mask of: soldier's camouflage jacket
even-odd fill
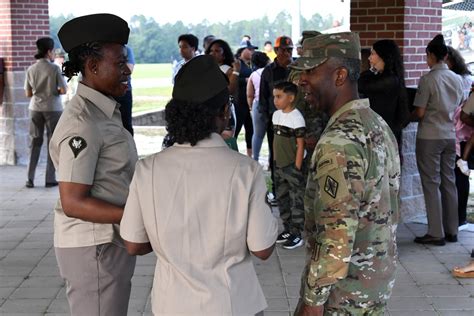
[[[368,314],[383,307],[390,296],[395,277],[396,259],[396,230],[399,213],[399,202],[398,198],[400,171],[400,164],[397,143],[389,127],[381,117],[370,109],[368,99],[350,101],[337,111],[330,119],[312,157],[311,168],[305,194],[305,232],[307,240],[307,262],[302,278],[301,298],[308,305],[325,305],[325,311],[343,311],[350,314]]]

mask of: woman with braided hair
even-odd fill
[[[128,254],[119,233],[119,226],[137,158],[136,148],[132,136],[123,126],[118,103],[112,98],[124,95],[127,90],[127,80],[130,74],[127,62],[125,45],[128,41],[129,29],[127,23],[119,17],[109,14],[95,14],[76,18],[65,23],[58,33],[62,46],[69,55],[69,60],[63,66],[63,72],[69,79],[80,73],[82,77],[76,93],[65,110],[57,126],[50,144],[51,157],[58,172],[60,198],[55,208],[54,245],[61,276],[65,279],[67,288],[66,292],[71,315],[101,316],[105,315],[126,316],[131,288],[131,279],[134,271],[136,258]]]

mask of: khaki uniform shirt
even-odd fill
[[[455,139],[454,111],[461,103],[464,97],[463,90],[463,85],[461,77],[449,69],[445,63],[441,63],[433,66],[429,73],[420,78],[419,86],[413,104],[416,107],[420,107],[425,108],[425,115],[418,125],[417,138],[422,139]]]
[[[229,149],[221,137],[214,133],[208,138],[200,141],[193,147],[188,144],[176,144],[161,152],[138,161],[121,224],[121,234],[124,240],[139,243],[150,242],[158,259],[155,270],[152,297],[152,310],[155,315],[253,315],[266,307],[266,302],[256,275],[249,250],[254,251],[264,250],[274,244],[277,236],[277,221],[266,202],[266,186],[261,167],[254,161]]]
[[[333,114],[317,145],[312,159],[305,197],[305,232],[308,239],[308,251],[307,264],[303,274],[302,294],[304,302],[309,305],[325,305],[325,309],[330,313],[347,313],[351,315],[361,315],[375,309],[382,309],[389,297],[395,280],[396,256],[396,230],[399,212],[398,195],[399,189],[400,167],[397,142],[387,123],[369,107],[368,99],[350,101]]]
[[[70,182],[91,185],[91,196],[119,206],[124,206],[137,159],[137,151],[132,137],[128,131],[123,127],[118,103],[113,99],[104,95],[99,92],[79,83],[76,96],[72,99],[62,115],[54,132],[49,146],[51,157],[58,173],[58,182]],[[65,216],[59,199],[55,208],[55,224],[54,243],[55,247],[81,247],[95,245],[110,242],[116,238],[120,239],[118,232],[118,225],[93,223]]]
[[[30,98],[29,110],[38,111],[62,111],[63,109],[58,88],[62,88],[66,90],[67,85],[58,66],[44,58],[37,60],[37,62],[28,68],[26,75],[24,87],[25,91],[31,89],[33,95],[31,99]]]

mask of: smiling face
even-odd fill
[[[316,110],[325,112],[330,114],[337,93],[336,86],[336,68],[327,61],[317,67],[302,72],[300,77],[299,84],[305,90],[305,100]]]
[[[104,45],[101,51],[102,55],[102,58],[98,60],[90,59],[87,61],[89,72],[87,76],[92,88],[106,95],[115,97],[124,95],[128,88],[128,79],[131,73],[131,72],[127,65],[126,48],[122,45],[113,43],[109,43]]]

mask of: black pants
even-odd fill
[[[459,225],[466,223],[467,204],[469,195],[470,186],[469,177],[465,175],[461,172],[457,166],[455,168],[456,185],[458,194],[458,211]],[[460,142],[461,155],[467,142]],[[456,156],[456,162],[461,157]]]
[[[132,92],[130,88],[129,90],[127,90],[126,94],[120,97],[115,97],[116,101],[121,104],[120,109],[122,120],[122,121],[124,128],[128,130],[131,134],[133,137],[134,133],[132,123],[132,109],[133,101]]]
[[[250,110],[247,104],[239,104],[237,103],[235,107],[236,114],[237,120],[235,130],[235,137],[237,139],[243,125],[245,128],[245,137],[246,145],[248,149],[252,148],[253,125],[252,119],[251,115]]]

